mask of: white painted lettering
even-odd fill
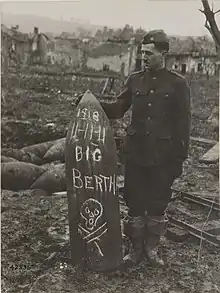
[[[98,122],[99,122],[99,115],[98,111],[94,111],[96,112],[93,112],[93,119]]]
[[[78,121],[75,128],[75,130],[73,138],[77,141],[78,141],[77,136],[77,131],[79,124],[78,126]]]
[[[113,193],[115,196],[116,192],[116,178],[115,174],[111,176],[110,176],[109,191],[110,192],[112,192],[112,187],[113,189]]]
[[[100,149],[96,147],[95,150],[93,150],[88,146],[87,146],[85,151],[82,150],[84,149],[80,146],[78,144],[75,148],[75,157],[77,162],[81,161],[83,158],[87,161],[89,161],[91,159],[96,162],[97,162],[101,161],[102,157],[102,154]]]
[[[97,121],[95,122],[99,122],[99,112],[97,111],[95,111],[91,113],[91,111],[90,111],[86,108],[81,108],[83,109],[79,109],[77,113],[77,117],[78,117],[83,120],[88,120],[86,119]]]
[[[81,172],[77,169],[73,168],[73,187],[78,188],[82,188],[83,186],[83,182],[81,178]],[[78,182],[78,186],[77,184]]]
[[[83,132],[82,133],[84,134],[84,138],[85,138],[86,130],[87,132],[86,127],[84,129],[83,124],[81,127],[83,128],[79,128],[77,129],[77,133]]]
[[[90,113],[87,108],[83,108],[81,111],[81,112],[83,116],[80,118],[85,120],[91,117],[89,117],[90,115]]]
[[[87,132],[88,130],[89,124],[87,122],[86,127],[84,137],[85,140],[87,136]]]
[[[98,147],[98,144],[94,143],[95,142],[90,142],[91,145]]]
[[[86,160],[89,161],[89,146],[87,146],[86,153]]]
[[[103,129],[99,124],[99,126],[97,130],[93,130],[93,133],[98,135],[97,140],[98,142],[102,142],[104,145],[105,139],[105,130],[104,126]]]
[[[92,152],[92,156],[93,160],[97,162],[101,160],[102,158],[101,150],[97,148],[96,148],[94,152]]]
[[[75,122],[74,122],[72,127],[70,137],[70,141],[72,139],[75,126]]]
[[[103,175],[100,174],[100,177],[103,178],[104,184],[104,191],[107,192],[108,191],[107,188],[107,180],[109,180],[109,177],[107,177]]]
[[[110,192],[112,192],[115,196],[116,194],[116,175],[114,174],[109,176],[105,176],[101,174],[97,175],[87,176],[89,175],[82,175],[80,171],[77,169],[73,169],[73,187],[80,189],[83,189],[91,191]]]
[[[105,141],[106,130],[104,126],[103,128],[103,145]]]
[[[82,147],[77,145],[75,149],[76,160],[77,162],[82,160],[83,155],[82,148]]]
[[[93,178],[92,176],[86,176],[84,177],[85,179],[85,189],[89,189],[94,190],[94,187],[90,185],[93,183],[91,182]]]
[[[90,137],[90,141],[92,139],[93,135],[93,125],[91,125]]]
[[[101,192],[103,192],[102,185],[102,178],[96,175],[94,175],[95,180],[96,184],[96,190],[98,191],[100,189]],[[98,187],[99,185],[99,188]]]

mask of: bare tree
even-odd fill
[[[208,0],[201,0],[203,6],[203,10],[200,9],[201,12],[205,15],[206,19],[205,26],[208,30],[212,36],[213,39],[216,45],[217,54],[219,55],[219,59],[220,57],[220,31],[216,23],[215,16],[216,14],[220,12],[220,9],[215,12],[213,6],[211,10]]]
[[[207,28],[211,35],[214,41],[216,46],[216,50],[219,58],[220,60],[220,31],[216,23],[215,16],[216,14],[220,12],[220,9],[215,12],[213,6],[211,10],[208,0],[201,0],[203,6],[203,10],[199,10],[205,15],[206,19],[205,26]],[[217,117],[216,113],[218,113],[218,105],[217,107],[215,106],[212,111],[212,115],[210,116],[208,121],[214,126],[214,131],[218,131],[219,121],[219,117]],[[219,73],[219,77],[220,79],[220,75]]]

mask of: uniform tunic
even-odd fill
[[[127,129],[127,133],[125,149],[127,159],[139,165],[146,166],[159,165],[174,159],[184,161],[188,156],[191,114],[190,109],[190,92],[185,78],[178,74],[166,69],[162,69],[154,73],[138,71],[130,75],[125,84],[124,89],[118,97],[116,102],[110,104],[102,103],[102,106],[109,118],[121,118],[132,104],[132,114],[131,123]]]
[[[150,212],[157,214],[163,212],[171,196],[171,186],[174,179],[181,174],[175,174],[174,162],[181,164],[188,156],[191,114],[190,107],[190,91],[186,79],[182,76],[165,68],[154,72],[146,72],[140,71],[132,73],[127,80],[125,84],[124,89],[118,97],[116,102],[109,104],[105,103],[101,103],[106,113],[109,118],[121,118],[128,109],[132,106],[132,111],[131,124],[128,126],[125,145],[125,156],[126,160],[125,169],[125,192],[124,197],[130,209],[135,207],[135,214],[142,212],[150,207]],[[138,192],[139,200],[137,197]]]

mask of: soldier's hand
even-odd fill
[[[81,92],[76,94],[75,95],[76,98],[74,103],[76,107],[77,107],[82,98],[84,94],[84,93]]]

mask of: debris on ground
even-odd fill
[[[220,293],[220,250],[208,243],[191,241],[188,234],[184,231],[172,228],[162,242],[160,248],[160,252],[163,256],[166,264],[166,268],[152,268],[146,260],[139,265],[127,271],[117,271],[109,273],[97,273],[84,270],[72,266],[70,262],[69,234],[68,225],[68,208],[66,196],[52,195],[52,191],[64,191],[64,143],[67,130],[75,105],[76,94],[90,89],[94,93],[100,93],[106,80],[95,79],[92,83],[90,78],[67,78],[60,81],[60,77],[28,73],[11,74],[2,77],[2,85],[4,92],[4,102],[2,106],[2,199],[1,209],[2,213],[1,225],[2,231],[2,292],[13,293],[39,293],[72,292],[81,293],[122,292],[131,293],[135,292],[160,293]],[[198,160],[211,148],[209,143],[191,140],[189,157],[184,164],[184,171],[181,177],[174,182],[174,188],[184,191],[197,193],[203,196],[211,195],[216,198],[219,190],[219,165],[216,161],[208,165]],[[194,109],[192,120],[192,136],[214,141],[219,141],[217,130],[212,128],[210,121],[214,119],[212,110],[214,106],[218,106],[218,81],[213,77],[207,80],[202,77],[190,80]],[[176,201],[174,210],[171,205],[170,210],[182,220],[189,220],[202,223],[208,216],[209,211],[200,211],[195,207]],[[131,119],[129,110],[124,118],[111,121],[118,148],[121,172],[123,173],[123,138],[126,127]],[[128,240],[123,238],[125,252],[128,245]],[[126,209],[121,207],[122,220],[126,213]],[[114,92],[119,93],[119,84],[115,84]]]

